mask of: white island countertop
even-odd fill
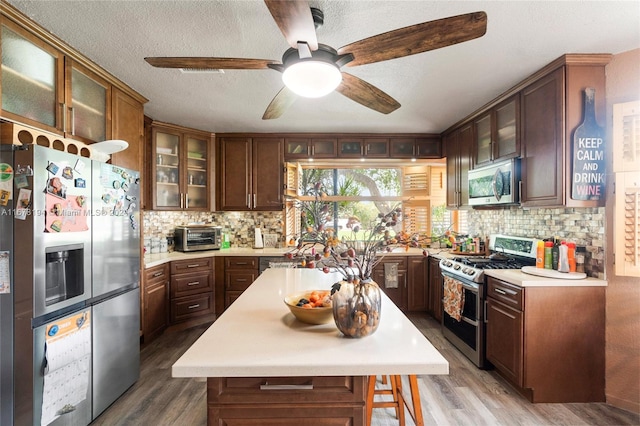
[[[332,322],[322,325],[309,325],[297,321],[283,302],[285,296],[296,292],[315,289],[329,289],[333,283],[339,281],[339,274],[327,274],[315,269],[267,269],[203,334],[172,367],[172,377],[263,377],[286,376],[348,376],[428,374],[448,374],[449,363],[383,292],[380,327],[372,335],[358,339],[344,337]]]

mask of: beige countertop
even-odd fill
[[[256,256],[261,257],[284,256],[285,253],[292,250],[292,248],[270,248],[256,249],[255,248],[234,248],[215,250],[210,250],[191,252],[178,252],[178,251],[154,254],[148,254],[143,257],[144,269],[164,264],[168,262],[175,261],[201,258],[206,257],[229,256]],[[381,255],[414,256],[423,256],[423,249],[411,248],[407,250],[403,249],[397,249],[388,253],[381,253]]]
[[[516,269],[484,269],[485,275],[522,287],[548,287],[552,286],[557,287],[562,286],[566,287],[595,286],[607,286],[607,281],[589,277],[582,279],[563,279],[544,277],[528,274]]]
[[[347,376],[429,374],[449,374],[449,363],[383,292],[380,325],[374,334],[360,339],[346,338],[338,330],[333,322],[321,325],[307,325],[296,320],[283,302],[284,297],[290,294],[312,289],[329,289],[341,276],[335,273],[327,274],[315,269],[268,269],[234,302],[172,366],[172,377],[240,377],[307,376]]]

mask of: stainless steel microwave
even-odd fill
[[[205,250],[220,249],[221,245],[221,227],[206,225],[189,225],[175,227],[174,234],[175,249],[178,251],[187,252],[192,251]]]
[[[473,169],[468,172],[469,202],[470,206],[500,205],[517,204],[519,199],[520,164],[518,159],[512,159],[507,161],[493,164]]]

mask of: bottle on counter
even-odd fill
[[[545,252],[544,241],[540,240],[537,241],[536,263],[536,267],[539,268],[544,268],[544,262]]]
[[[576,248],[575,256],[576,266],[576,272],[585,272],[585,258],[586,248],[581,246]]]
[[[547,269],[552,269],[552,256],[553,242],[551,241],[546,241],[544,244],[544,268]]]
[[[577,267],[576,258],[576,244],[572,242],[568,242],[570,243],[567,243],[568,251],[568,260],[569,272],[576,272]]]
[[[556,270],[558,270],[559,256],[559,249],[560,245],[559,236],[558,238],[557,236],[553,238],[552,255],[552,265],[551,269]]]
[[[558,271],[567,273],[570,272],[568,257],[568,245],[563,240],[559,247]]]

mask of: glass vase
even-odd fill
[[[380,321],[381,305],[381,290],[374,281],[360,282],[356,284],[343,281],[339,291],[335,292],[332,298],[333,312],[334,320],[337,327],[345,336],[357,338],[364,337],[374,333],[378,327]]]

